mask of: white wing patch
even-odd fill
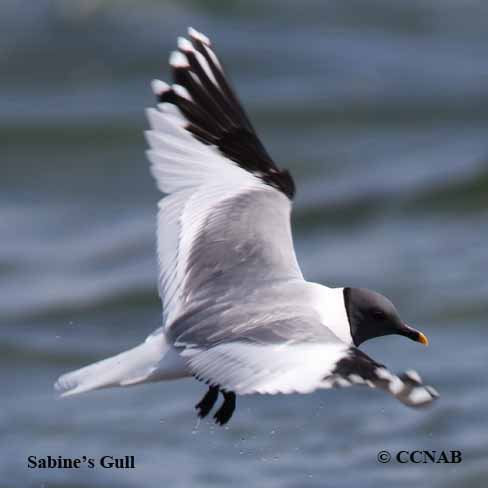
[[[203,380],[209,379],[211,384],[219,385],[223,388],[241,395],[257,393],[270,394],[309,393],[317,389],[331,387],[330,383],[324,380],[333,370],[335,365],[346,353],[348,346],[339,342],[333,343],[310,343],[267,345],[234,342],[221,344],[206,350],[186,348],[181,354],[187,361],[190,368],[197,377]]]
[[[147,114],[153,131],[146,131],[145,135],[151,150],[147,151],[147,156],[151,163],[151,170],[161,191],[168,194],[191,187],[195,187],[213,182],[234,182],[238,183],[243,181],[256,180],[253,176],[240,168],[234,163],[221,155],[214,147],[202,144],[193,137],[175,122],[175,112],[163,113],[153,109],[148,109]]]

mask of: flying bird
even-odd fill
[[[411,408],[430,404],[438,395],[434,388],[424,385],[419,375],[411,370],[398,376],[357,348],[366,340],[395,333],[427,345],[427,336],[403,322],[392,302],[377,292],[362,288],[346,287],[332,288],[304,280],[293,247],[290,219],[295,184],[289,172],[276,165],[261,142],[227,77],[209,39],[190,27],[187,38],[178,38],[178,49],[170,55],[173,85],[155,79],[151,85],[158,103],[146,111],[151,128],[146,134],[150,149],[146,152],[158,187],[165,196],[160,200],[157,221],[157,251],[159,266],[159,292],[162,303],[162,326],[148,336],[145,342],[127,351],[61,376],[54,386],[63,397],[102,388],[171,380],[193,376],[207,385],[208,390],[196,407],[201,419],[209,414],[222,394],[223,400],[214,416],[216,423],[224,425],[231,418],[236,406],[236,395],[308,393],[318,389],[363,385],[383,390]]]

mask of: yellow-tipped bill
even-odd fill
[[[424,334],[421,332],[419,332],[418,341],[426,346],[430,345],[429,344],[429,341],[425,334]]]

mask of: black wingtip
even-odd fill
[[[279,169],[269,155],[257,135],[247,115],[226,76],[216,54],[211,47],[210,39],[199,31],[190,27],[188,31],[190,41],[182,37],[178,38],[178,50],[171,53],[170,60],[175,84],[171,86],[159,81],[153,82],[153,90],[159,102],[172,104],[177,107],[186,120],[185,129],[192,133],[194,137],[203,143],[216,146],[221,153],[264,182],[285,194],[288,198],[293,199],[295,192],[295,186],[289,171]]]
[[[415,371],[410,370],[398,376],[392,373],[383,365],[378,363],[357,348],[350,348],[347,355],[338,361],[331,375],[323,379],[330,382],[333,387],[349,386],[353,384],[366,384],[367,386],[379,388],[390,394],[405,405],[416,408],[428,406],[439,397],[438,392],[431,386],[424,384],[420,376]]]

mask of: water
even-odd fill
[[[379,486],[471,487],[486,486],[488,443],[486,358],[488,171],[488,61],[486,56],[488,4],[480,2],[411,1],[291,2],[140,2],[136,5],[94,1],[7,1],[2,4],[0,131],[2,150],[0,189],[0,376],[2,385],[0,486],[13,487],[120,487],[201,486],[332,487]],[[325,391],[306,396],[239,398],[237,413],[228,428],[220,429],[205,421],[197,425],[193,407],[205,390],[194,380],[98,393],[57,401],[51,387],[58,374],[133,346],[159,325],[160,307],[156,289],[154,213],[158,197],[143,154],[144,107],[153,103],[148,81],[156,76],[167,79],[166,56],[188,24],[210,33],[256,125],[276,162],[292,171],[298,187],[294,216],[295,244],[306,278],[328,284],[372,287],[392,297],[407,321],[422,329],[432,341],[428,349],[394,336],[367,343],[363,349],[395,370],[414,367],[442,393],[432,410],[412,411],[373,390]],[[136,470],[28,470],[28,455],[78,457],[135,456]],[[462,464],[378,464],[375,456],[383,449],[392,451],[420,449],[463,450]]]

